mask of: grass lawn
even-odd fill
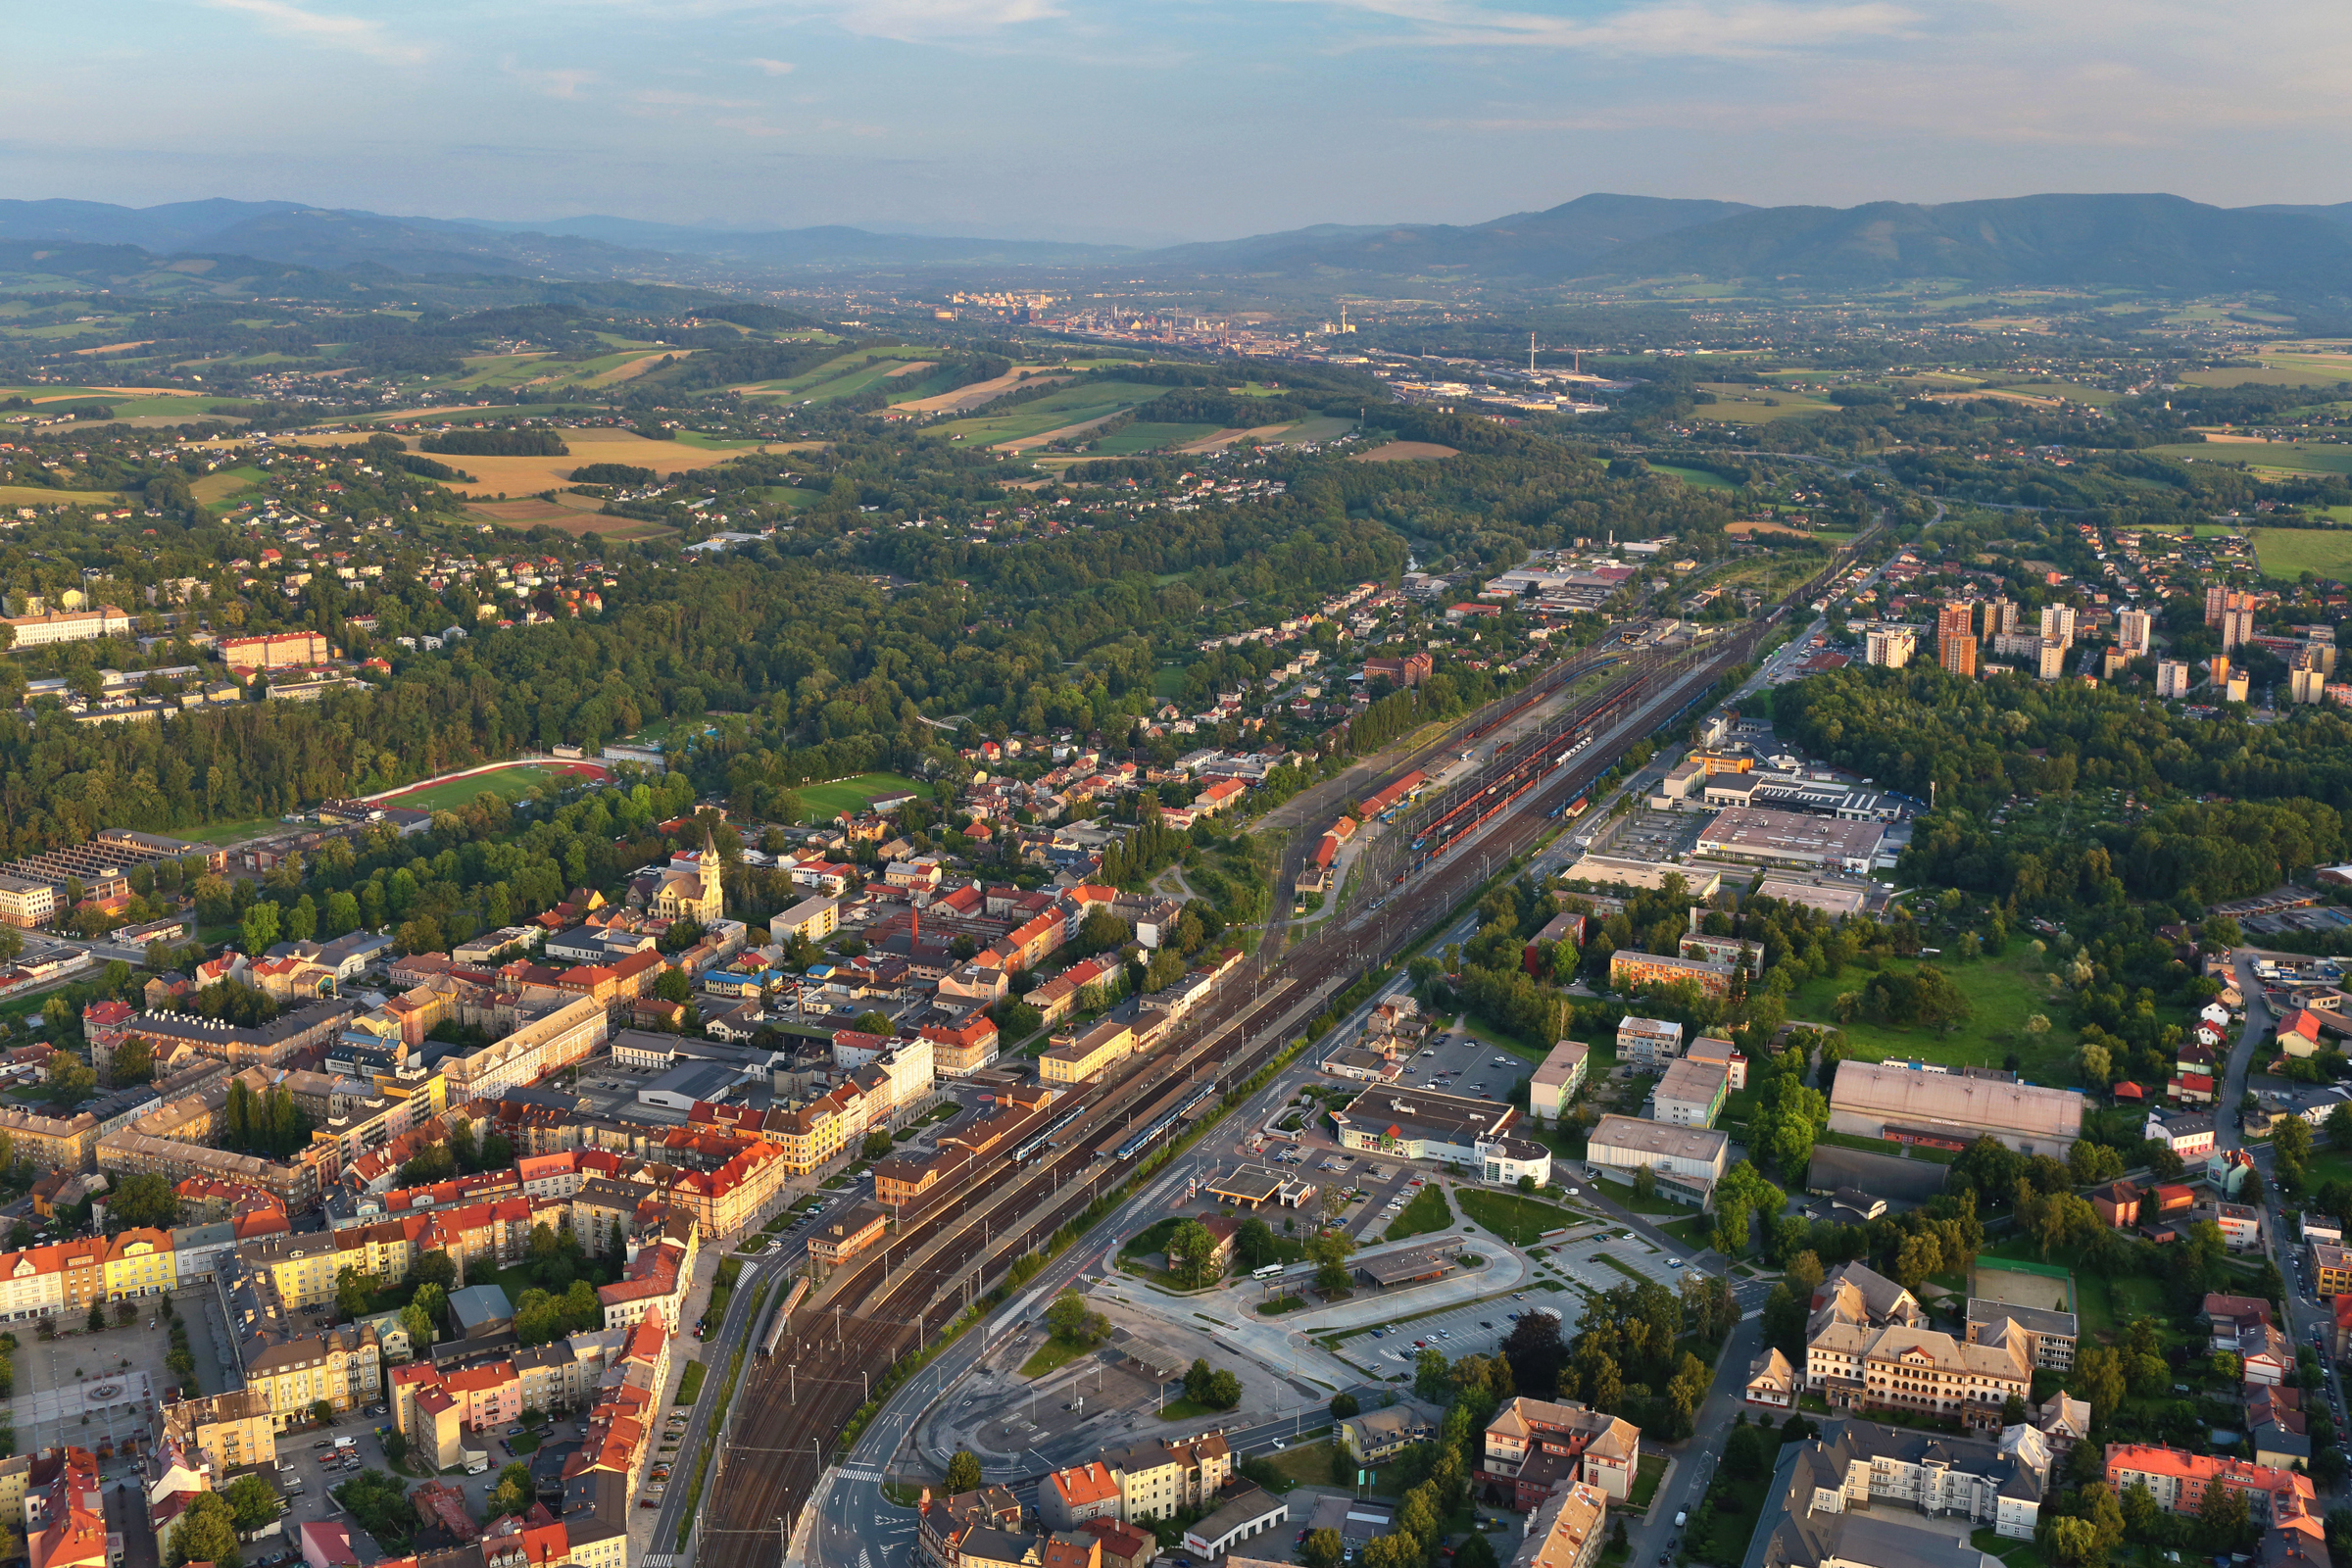
[[[174,829],[172,835],[187,841],[222,845],[250,838],[280,825],[273,816],[236,821],[215,823],[196,828]]]
[[[1160,1418],[1166,1421],[1180,1421],[1193,1420],[1222,1413],[1214,1407],[1181,1396],[1166,1404],[1159,1412]]]
[[[1086,1353],[1090,1348],[1065,1341],[1057,1337],[1051,1337],[1021,1366],[1019,1376],[1030,1379],[1042,1377],[1065,1365]]]
[[[1669,1462],[1663,1454],[1643,1453],[1640,1457],[1636,1479],[1629,1497],[1629,1507],[1636,1510],[1645,1510],[1663,1478]]]
[[[1303,1298],[1296,1295],[1289,1295],[1273,1300],[1259,1303],[1255,1309],[1260,1315],[1275,1316],[1303,1308],[1307,1303]]]
[[[859,810],[875,798],[901,793],[927,794],[926,787],[914,780],[893,773],[878,772],[858,775],[829,783],[803,787],[795,791],[803,806],[803,821],[825,822],[841,812]]]
[[[1693,1215],[1683,1219],[1672,1221],[1659,1226],[1661,1231],[1682,1241],[1692,1253],[1703,1250],[1712,1244],[1712,1222],[1702,1215]]]
[[[1617,1271],[1640,1285],[1652,1283],[1650,1276],[1606,1253],[1597,1254],[1596,1261]]]
[[[2088,1334],[2113,1334],[2142,1315],[2163,1320],[2167,1315],[2162,1283],[2143,1274],[2109,1278],[2079,1270],[2074,1279],[2082,1329]]]
[[[481,793],[489,792],[511,800],[539,787],[559,787],[576,776],[571,768],[538,763],[521,763],[408,791],[385,803],[412,808],[434,810],[466,807]]]
[[[707,1374],[707,1368],[704,1362],[696,1360],[686,1362],[673,1401],[677,1405],[690,1406],[696,1402]]]
[[[1738,488],[1722,476],[1707,470],[1651,462],[1646,465],[1652,471],[1675,478],[1694,488],[1722,490],[1730,490]]]
[[[1973,1014],[1955,1031],[1883,1025],[1860,1019],[1840,1026],[1857,1056],[1864,1059],[1923,1059],[1947,1065],[2001,1066],[2009,1054],[2018,1054],[2024,1078],[2046,1085],[2070,1083],[2078,1035],[2060,1021],[2063,1009],[2049,998],[2045,973],[2029,944],[2018,942],[2002,956],[1978,960],[1934,959],[1970,1000]],[[1810,979],[1788,996],[1788,1017],[1829,1023],[1835,1019],[1837,996],[1863,988],[1871,972],[1854,965],[1839,975]],[[2036,1013],[2052,1019],[2052,1028],[2036,1036],[2026,1031],[2027,1019]],[[1915,961],[1897,959],[1889,966],[1899,972],[1913,966]]]
[[[2333,577],[2352,569],[2352,534],[2334,530],[2298,530],[2266,528],[2253,530],[2251,536],[2265,575],[2290,579],[2303,570]],[[2334,449],[2352,459],[2352,447]]]
[[[1523,1247],[1533,1244],[1545,1232],[1578,1223],[1578,1217],[1563,1208],[1526,1197],[1482,1191],[1463,1191],[1457,1195],[1464,1216],[1511,1245]]]
[[[2008,1568],[2045,1568],[2045,1559],[2034,1542],[2017,1540],[1999,1536],[1991,1528],[1979,1528],[1970,1537],[1971,1545],[1980,1552],[1997,1559]]]
[[[1284,1478],[1297,1484],[1332,1485],[1332,1445],[1328,1440],[1290,1447],[1282,1451],[1264,1456],[1267,1463]]]
[[[1445,1231],[1452,1223],[1452,1213],[1441,1186],[1433,1182],[1420,1189],[1386,1231],[1384,1239],[1393,1242],[1418,1235]]]
[[[1689,1211],[1689,1206],[1654,1195],[1644,1198],[1633,1194],[1630,1183],[1620,1183],[1610,1180],[1593,1184],[1596,1193],[1631,1212],[1643,1215],[1683,1215]]]

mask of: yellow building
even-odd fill
[[[199,1453],[213,1465],[215,1475],[224,1477],[243,1467],[275,1463],[275,1429],[266,1395],[249,1389],[172,1403],[163,1409],[165,1435],[184,1450]]]
[[[16,1158],[37,1171],[59,1170],[85,1171],[94,1168],[93,1159],[98,1134],[98,1121],[86,1111],[69,1119],[48,1116],[10,1105],[0,1107],[0,1132],[11,1138]]]
[[[256,1272],[270,1275],[281,1300],[288,1309],[304,1309],[335,1300],[339,1270],[346,1259],[334,1234],[321,1232],[266,1237],[239,1245],[236,1255]]]
[[[280,1432],[295,1422],[308,1422],[316,1400],[324,1399],[338,1412],[375,1401],[382,1388],[380,1345],[372,1328],[346,1326],[316,1334],[295,1336],[278,1343],[244,1347],[247,1389],[261,1393],[268,1400],[271,1418]]]
[[[107,1250],[105,1261],[105,1288],[108,1300],[169,1293],[176,1288],[176,1250],[171,1233],[155,1229],[126,1229],[114,1238]]]
[[[2316,1295],[2325,1299],[2352,1291],[2352,1251],[2336,1246],[2315,1242],[2310,1244],[2314,1266]]]
[[[1135,1039],[1131,1024],[1117,1020],[1104,1020],[1072,1042],[1051,1048],[1040,1056],[1040,1082],[1047,1084],[1073,1084],[1085,1082],[1130,1053]]]

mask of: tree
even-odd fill
[[[890,1039],[894,1033],[894,1026],[887,1015],[877,1010],[869,1009],[858,1014],[852,1027],[858,1032]]]
[[[333,1407],[331,1401],[323,1397],[314,1399],[311,1409],[314,1422],[318,1425],[326,1425],[331,1423],[333,1415]]]
[[[345,1265],[338,1269],[336,1298],[338,1311],[344,1320],[353,1321],[368,1314],[372,1302],[373,1278],[360,1274],[353,1266]]]
[[[153,1048],[144,1037],[134,1035],[126,1038],[113,1053],[109,1069],[111,1079],[116,1085],[127,1086],[151,1081],[154,1073]]]
[[[1205,1389],[1203,1402],[1216,1409],[1231,1409],[1238,1405],[1242,1396],[1242,1387],[1236,1374],[1228,1369],[1218,1369],[1211,1376]]]
[[[1327,1297],[1347,1293],[1350,1287],[1350,1276],[1346,1263],[1355,1250],[1354,1238],[1343,1230],[1326,1229],[1311,1237],[1304,1247],[1308,1259],[1316,1264],[1315,1289]]]
[[[1491,1543],[1483,1533],[1472,1532],[1456,1549],[1452,1568],[1498,1568],[1498,1559]]]
[[[1045,1316],[1050,1335],[1065,1344],[1084,1348],[1100,1343],[1108,1336],[1111,1326],[1103,1313],[1090,1309],[1082,1296],[1074,1289],[1064,1289],[1048,1307]]]
[[[108,1231],[114,1233],[125,1228],[172,1229],[179,1224],[179,1202],[170,1182],[162,1174],[143,1172],[122,1178],[108,1200]]]
[[[2312,1146],[2312,1131],[2309,1123],[2299,1116],[2287,1116],[2278,1120],[2272,1130],[2271,1138],[2275,1154],[2279,1161],[2302,1165],[2308,1161]]]
[[[435,1341],[437,1334],[432,1314],[415,1300],[401,1308],[400,1321],[409,1339],[412,1354],[422,1357]]]
[[[680,1004],[693,1003],[693,993],[690,981],[682,969],[673,966],[664,968],[654,984],[654,996],[659,1000]]]
[[[1335,1423],[1353,1417],[1360,1412],[1360,1402],[1352,1393],[1344,1392],[1334,1396],[1329,1407]]]
[[[502,1468],[497,1483],[486,1498],[486,1508],[493,1519],[525,1512],[535,1499],[535,1489],[527,1462],[512,1462]]]
[[[257,1475],[246,1475],[228,1484],[220,1494],[230,1506],[236,1529],[242,1533],[248,1533],[261,1528],[279,1516],[281,1506],[278,1494],[266,1480]]]
[[[1641,1200],[1647,1200],[1654,1198],[1656,1190],[1656,1174],[1654,1168],[1646,1163],[1635,1168],[1632,1185],[1635,1198]]]
[[[1196,1402],[1204,1402],[1213,1370],[1203,1358],[1196,1358],[1187,1370],[1182,1380],[1186,1397]]]
[[[892,1135],[886,1130],[876,1129],[865,1136],[860,1147],[861,1157],[869,1161],[879,1160],[888,1156],[893,1149]]]
[[[280,940],[278,906],[272,903],[260,902],[245,910],[241,926],[242,950],[247,956],[258,959]]]
[[[2325,1126],[2332,1147],[2340,1150],[2352,1147],[2352,1105],[2340,1102],[2328,1113]]]
[[[2199,1524],[2207,1549],[2217,1552],[2233,1551],[2239,1548],[2248,1527],[2249,1507],[2245,1494],[2236,1488],[2222,1486],[2208,1486],[2198,1511]]]
[[[241,1562],[236,1536],[237,1528],[232,1505],[222,1494],[198,1493],[185,1507],[172,1537],[171,1559],[174,1567],[192,1561],[206,1561],[234,1568]]]
[[[1277,1261],[1279,1244],[1271,1228],[1261,1219],[1251,1217],[1242,1221],[1236,1233],[1234,1248],[1237,1259],[1243,1268],[1253,1269]]]
[[[1326,1527],[1309,1531],[1304,1544],[1305,1559],[1310,1568],[1340,1568],[1345,1551],[1344,1541],[1338,1529]],[[1348,1479],[1351,1485],[1353,1478],[1351,1473]]]
[[[438,1286],[444,1292],[456,1286],[459,1275],[457,1265],[445,1250],[435,1250],[419,1254],[412,1270],[412,1276],[422,1284]]]
[[[397,1468],[404,1463],[408,1454],[408,1439],[395,1429],[387,1427],[380,1435],[379,1441],[387,1461]]]
[[[91,1332],[103,1331],[106,1325],[103,1303],[93,1298],[87,1317],[86,1326]]]
[[[1548,1311],[1528,1311],[1521,1316],[1499,1348],[1510,1367],[1514,1384],[1521,1394],[1540,1398],[1550,1398],[1558,1387],[1561,1367],[1566,1364],[1568,1353],[1559,1319]]]
[[[2088,1564],[2097,1552],[2096,1528],[2089,1520],[2071,1517],[2059,1517],[2050,1521],[2047,1538],[2050,1553],[2058,1562],[2071,1564]]]
[[[1446,1398],[1450,1383],[1449,1363],[1444,1353],[1433,1345],[1420,1350],[1415,1363],[1414,1390],[1416,1396],[1431,1402],[1442,1402]]]
[[[1179,1282],[1197,1289],[1212,1282],[1221,1271],[1216,1261],[1217,1242],[1204,1224],[1197,1220],[1187,1220],[1179,1224],[1166,1246],[1168,1261]]]

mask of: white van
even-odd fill
[[[1683,1528],[1687,1520],[1688,1510],[1678,1510],[1675,1520],[1675,1525],[1677,1529]]]

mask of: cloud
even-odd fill
[[[1776,55],[1915,34],[1921,23],[1917,12],[1890,0],[1670,0],[1626,6],[1589,19],[1520,10],[1494,9],[1465,0],[1291,0],[1377,18],[1396,25],[1388,42],[1420,46],[1530,48],[1622,55],[1731,58]]]
[[[520,67],[511,58],[501,62],[501,70],[533,91],[552,98],[573,100],[578,98],[582,87],[601,79],[600,74],[592,70],[560,68],[552,69]]]
[[[745,63],[770,76],[780,76],[791,74],[798,68],[794,63],[760,58],[752,58]]]
[[[848,32],[905,42],[931,42],[992,33],[1010,27],[1062,17],[1065,11],[1054,0],[825,0],[803,8],[829,19]]]
[[[387,36],[380,22],[365,19],[318,14],[284,0],[206,0],[212,6],[257,17],[272,31],[324,46],[349,50],[391,64],[411,65],[422,63],[428,52],[423,46],[397,41]]]

